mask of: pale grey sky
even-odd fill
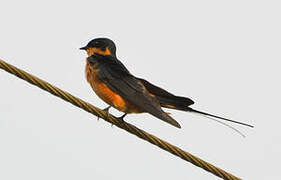
[[[234,125],[248,136],[243,138],[228,128],[202,117],[184,112],[167,110],[181,124],[182,129],[175,128],[147,114],[133,115],[126,117],[127,121],[198,156],[207,161],[243,179],[280,179],[281,146],[280,117],[280,50],[281,46],[280,1],[253,1],[247,0],[239,1],[208,0],[190,1],[103,1],[17,1],[11,0],[0,3],[0,58],[29,72],[101,108],[107,107],[93,92],[84,77],[84,70],[86,54],[78,49],[92,39],[98,37],[108,37],[115,41],[117,48],[117,56],[134,75],[144,78],[178,95],[189,97],[195,101],[194,108],[252,124],[256,127],[252,129]],[[97,121],[95,117],[5,72],[0,70],[1,91],[0,96],[0,179],[7,180],[27,179],[34,180],[118,179],[203,179],[214,180],[219,178],[156,147],[101,120]],[[121,115],[115,110],[110,110],[114,115]]]

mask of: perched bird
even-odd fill
[[[116,46],[112,40],[105,38],[92,39],[85,47],[79,48],[82,50],[86,50],[88,56],[86,60],[86,65],[85,72],[87,81],[89,82],[92,88],[99,97],[110,106],[104,110],[108,111],[111,106],[125,113],[119,118],[122,119],[129,113],[141,113],[146,112],[174,126],[179,128],[181,127],[179,123],[161,109],[161,107],[185,111],[198,113],[209,117],[216,118],[232,122],[251,127],[254,126],[244,123],[235,121],[200,111],[193,109],[189,106],[195,103],[191,99],[184,97],[176,96],[159,87],[158,87],[143,79],[133,76],[121,62],[116,58]]]

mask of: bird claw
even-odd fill
[[[127,114],[128,113],[124,113],[122,116],[117,118],[119,120],[123,123],[125,122],[124,119],[124,118]],[[109,110],[111,107],[112,106],[108,106],[108,107],[102,110],[102,111],[106,112],[108,118],[109,116]],[[100,117],[98,115],[97,119],[98,121]],[[111,124],[111,126],[112,128],[114,124]]]
[[[108,106],[108,107],[102,110],[102,111],[106,112],[106,115],[108,118],[109,114],[109,110],[111,107],[112,106]],[[100,117],[98,115],[97,119],[98,121]]]
[[[110,106],[109,106],[106,108],[102,110],[105,111],[108,113],[110,108],[112,107]]]
[[[102,110],[105,112],[106,112],[107,118],[109,115],[109,110],[111,107],[112,106],[108,106],[108,107]]]
[[[124,118],[127,114],[126,113],[124,114],[120,117],[115,118],[119,120],[120,120],[120,121],[123,125],[124,121],[125,123]],[[114,124],[112,122],[111,126],[112,128]]]
[[[124,114],[120,117],[116,118],[119,120],[123,122],[124,122],[124,118],[127,114],[126,113]]]

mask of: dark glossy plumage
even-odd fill
[[[156,86],[145,80],[140,78],[134,77],[116,57],[116,47],[113,41],[107,38],[99,38],[91,40],[85,47],[79,49],[86,50],[88,55],[86,67],[86,76],[88,81],[98,96],[111,106],[113,106],[117,109],[126,113],[136,113],[147,112],[177,127],[181,127],[174,119],[164,112],[161,108],[162,107],[197,113],[208,117],[215,118],[251,127],[254,126],[240,122],[214,115],[204,112],[196,110],[190,107],[189,106],[195,103],[190,99],[185,97],[176,96],[157,86]]]
[[[162,120],[175,126],[180,128],[180,125],[175,120],[162,110],[159,101],[147,91],[144,85],[135,77],[131,74],[129,72],[125,67],[116,57],[110,56],[106,56],[95,54],[88,58],[90,64],[97,64],[97,69],[99,70],[98,77],[102,82],[106,84],[109,88],[126,100],[133,104],[137,107],[145,112],[147,112]]]

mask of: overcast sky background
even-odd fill
[[[192,98],[196,103],[191,107],[255,125],[254,129],[233,125],[247,135],[245,139],[230,129],[200,116],[184,112],[168,110],[181,125],[183,129],[178,129],[147,114],[126,116],[127,121],[243,179],[280,179],[281,148],[280,115],[280,100],[281,20],[280,1],[241,0],[233,1],[214,0],[182,1],[101,1],[92,0],[88,1],[17,1],[11,0],[1,2],[0,11],[0,58],[41,78],[101,108],[107,107],[93,92],[84,77],[84,70],[86,53],[78,49],[83,46],[91,39],[99,37],[108,37],[115,41],[117,48],[117,56],[134,75],[145,78],[175,94]],[[25,179],[32,180],[66,179],[70,180],[111,179],[203,179],[214,180],[219,178],[132,135],[102,120],[97,121],[96,117],[5,72],[0,69],[0,179],[7,180]],[[111,110],[114,115],[121,115],[117,110]]]

